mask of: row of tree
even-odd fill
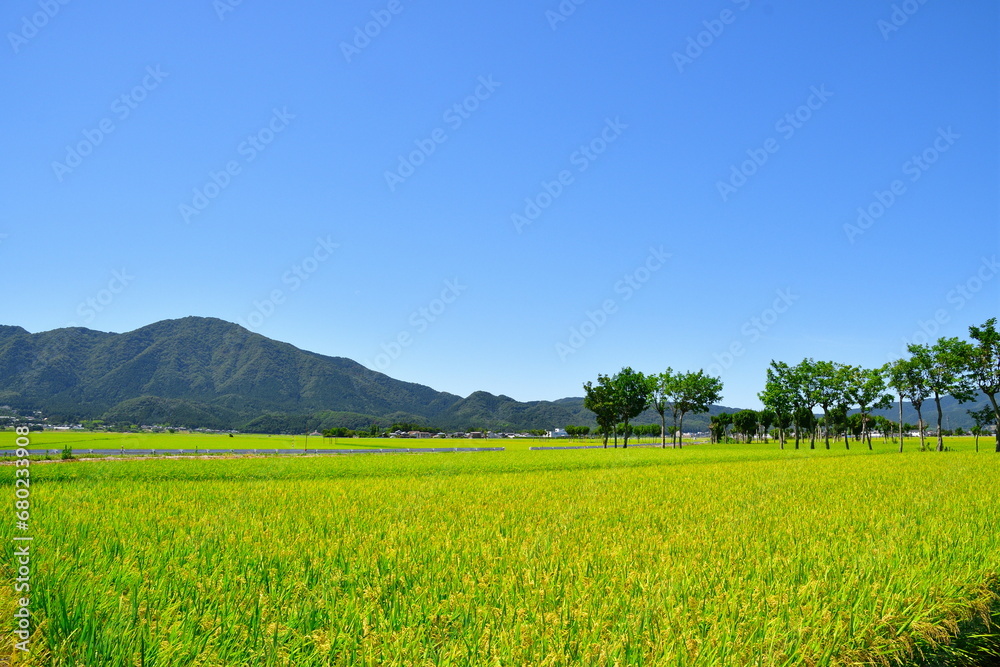
[[[769,436],[778,439],[782,437],[782,428],[774,427],[776,416],[772,410],[766,409],[757,411],[748,409],[732,413],[723,412],[710,417],[711,442],[736,441],[751,442],[756,439],[767,443]],[[830,428],[834,439],[844,438],[846,445],[850,447],[850,438],[862,442],[866,441],[871,450],[871,435],[878,434],[886,441],[896,442],[900,428],[897,423],[881,415],[868,415],[867,419],[859,412],[848,414],[846,409],[838,406],[830,411]],[[975,418],[976,425],[969,430],[969,434],[976,437],[976,451],[979,451],[979,437],[987,433],[986,426],[993,423],[993,409],[987,405],[979,411],[966,411]],[[800,416],[800,427],[815,437],[816,432],[826,427],[824,418],[817,419],[811,412],[807,411]],[[915,425],[905,422],[901,431],[926,430],[927,424]],[[946,436],[966,434],[962,427],[951,430],[946,429],[941,432]]]
[[[981,327],[969,327],[971,342],[954,337],[939,339],[932,344],[912,344],[908,346],[909,357],[891,362],[879,368],[871,369],[808,358],[793,366],[773,360],[767,371],[765,389],[758,394],[770,418],[778,429],[781,446],[785,444],[786,429],[794,425],[795,447],[799,447],[801,433],[810,433],[810,448],[815,448],[816,430],[811,423],[816,406],[823,410],[822,431],[826,447],[830,447],[830,434],[835,434],[837,421],[846,419],[848,409],[856,409],[859,416],[861,437],[871,447],[872,410],[889,408],[894,400],[888,389],[895,390],[899,403],[900,450],[902,446],[903,429],[902,408],[904,399],[908,400],[917,412],[920,425],[921,449],[925,448],[922,410],[925,401],[933,397],[937,411],[937,451],[944,451],[941,398],[950,395],[961,403],[975,400],[979,391],[989,398],[991,405],[979,411],[969,411],[980,429],[992,420],[1000,428],[1000,411],[997,406],[996,395],[1000,390],[1000,336],[996,329],[996,318],[991,318]],[[995,450],[1000,453],[1000,436]]]
[[[996,328],[997,318],[990,318],[981,326],[969,326],[970,341],[944,337],[931,344],[909,344],[909,358],[896,360],[878,368],[869,368],[807,358],[794,365],[772,360],[767,371],[765,387],[758,395],[764,406],[762,411],[746,410],[711,417],[712,441],[728,437],[729,427],[745,439],[766,438],[772,427],[782,449],[791,431],[797,449],[806,433],[813,449],[820,432],[829,450],[831,438],[843,435],[846,448],[850,447],[850,434],[871,446],[871,434],[878,431],[888,438],[891,426],[898,430],[900,452],[904,438],[903,401],[907,399],[918,413],[921,449],[925,449],[923,403],[933,397],[937,412],[937,451],[944,450],[941,398],[949,395],[961,402],[974,401],[980,392],[988,397],[990,404],[977,411],[968,411],[976,423],[974,434],[984,433],[988,423],[996,424],[996,451],[1000,453],[1000,410],[995,396],[1000,392],[1000,335]],[[666,447],[667,413],[673,418],[672,444],[681,447],[684,414],[706,412],[711,404],[721,400],[722,381],[701,371],[680,373],[668,368],[665,372],[647,376],[628,367],[613,376],[599,375],[596,384],[586,381],[584,406],[594,413],[606,448],[612,434],[616,448],[620,434],[625,448],[634,429],[629,422],[651,406],[661,417],[660,431],[662,446]],[[892,390],[899,399],[899,420],[897,425],[871,412],[893,406]],[[818,420],[813,411],[821,407],[823,416]]]
[[[623,436],[623,447],[627,448],[629,436],[636,432],[630,421],[651,407],[659,414],[661,421],[659,428],[661,446],[665,448],[668,429],[666,422],[668,412],[674,422],[670,430],[673,446],[682,447],[683,418],[687,414],[707,411],[710,405],[721,400],[722,382],[719,378],[708,376],[701,370],[694,372],[675,372],[671,367],[658,374],[645,375],[628,367],[613,376],[598,375],[597,385],[589,381],[584,384],[585,395],[584,404],[587,409],[593,411],[606,448],[610,437],[614,436],[614,446],[618,447],[618,435]]]

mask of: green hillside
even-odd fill
[[[128,333],[114,334],[77,327],[32,334],[18,326],[0,326],[0,403],[21,410],[42,410],[54,423],[99,419],[111,424],[162,424],[267,433],[292,432],[340,427],[359,429],[405,422],[449,430],[517,431],[578,425],[596,427],[592,414],[584,408],[582,397],[526,402],[478,391],[464,398],[422,385],[396,380],[345,358],[320,355],[256,334],[238,325],[212,318],[191,317],[158,322]],[[949,397],[942,400],[945,428],[972,427],[972,421],[965,411],[976,404],[961,405]],[[709,415],[686,415],[684,431],[707,431]],[[933,424],[937,416],[932,400],[924,404],[924,420]],[[649,409],[633,423],[659,423],[659,416]],[[906,403],[903,420],[916,424],[916,412]],[[710,414],[739,409],[714,406]],[[893,420],[896,408],[882,412]]]
[[[162,424],[269,432],[333,427],[364,428],[372,423],[417,422],[449,429],[479,428],[520,430],[593,423],[590,413],[583,408],[582,399],[526,403],[480,391],[464,398],[417,384],[399,381],[370,370],[349,359],[319,355],[255,334],[238,325],[211,318],[190,317],[159,322],[122,335],[69,327],[33,335],[15,326],[0,326],[0,402],[22,410],[41,410],[56,422],[102,419],[109,423]]]

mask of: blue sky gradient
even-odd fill
[[[899,355],[906,341],[957,335],[997,313],[1000,198],[1000,9],[996,3],[720,1],[677,7],[590,1],[272,3],[199,0],[153,3],[15,1],[4,4],[0,63],[7,100],[0,235],[5,323],[40,331],[73,325],[120,333],[166,318],[200,315],[223,318],[311,351],[351,358],[391,376],[462,395],[481,389],[527,401],[582,394],[581,383],[626,365],[648,372],[705,368],[723,377],[725,405],[754,408],[769,360],[814,357],[875,367]]]

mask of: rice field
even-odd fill
[[[515,450],[526,450],[534,446],[567,445],[599,445],[601,441],[596,439],[498,438],[459,438],[399,438],[361,437],[352,438],[291,435],[237,434],[231,437],[227,434],[190,432],[143,432],[135,433],[68,431],[44,431],[31,433],[33,451],[40,456],[57,456],[67,447],[76,457],[102,456],[113,450],[127,455],[130,451],[148,455],[204,454],[227,454],[233,451],[266,454],[309,451],[459,448],[501,448]],[[13,436],[8,432],[9,442],[4,446],[2,429],[0,431],[0,459],[13,453]],[[643,437],[642,444],[659,443],[659,438]]]
[[[681,450],[633,449],[320,458],[162,459],[32,465],[32,607],[37,625],[30,656],[16,655],[14,665],[243,665],[778,665],[961,664],[983,657],[1000,590],[1000,455],[971,453],[971,441],[956,442],[955,452],[895,454],[891,444],[868,450],[778,450],[776,445],[699,446]],[[0,478],[13,503],[14,466],[0,466]],[[12,585],[3,586],[0,617],[12,618]],[[14,516],[0,523],[0,537],[11,543]],[[12,583],[15,566],[9,557],[0,562],[0,573]]]

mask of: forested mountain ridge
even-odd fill
[[[582,397],[526,402],[478,391],[465,398],[415,383],[399,381],[346,358],[320,355],[254,333],[240,326],[214,318],[190,317],[161,321],[124,334],[108,333],[82,328],[66,328],[33,334],[18,326],[0,325],[0,404],[23,410],[42,410],[54,423],[101,419],[110,424],[156,424],[270,432],[290,432],[337,427],[364,429],[374,423],[384,427],[396,422],[418,423],[449,430],[509,430],[548,429],[570,425],[596,426],[592,413],[584,408]],[[972,426],[964,405],[947,396],[943,401],[946,428]],[[708,414],[685,416],[685,431],[708,430]],[[659,416],[650,409],[632,423],[659,423]],[[916,415],[908,402],[904,404],[904,421],[916,423]],[[925,402],[924,417],[927,422],[935,418],[933,406]],[[713,406],[708,413],[735,412],[737,408]],[[895,408],[881,413],[895,420]]]
[[[465,398],[418,384],[400,381],[368,369],[350,359],[320,355],[256,334],[238,325],[212,318],[189,317],[158,322],[131,332],[116,334],[69,327],[35,334],[16,326],[0,326],[0,403],[20,409],[37,409],[59,421],[102,419],[110,423],[157,423],[225,429],[346,426],[357,429],[375,422],[386,425],[396,421],[418,422],[451,429],[477,428],[508,429],[549,428],[593,421],[580,400],[524,403],[479,391]]]

